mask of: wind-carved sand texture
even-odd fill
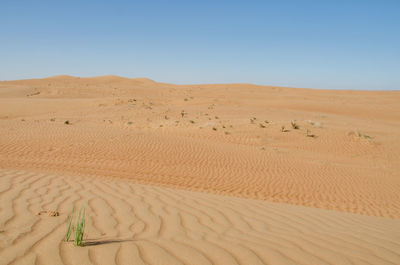
[[[400,264],[400,93],[396,91],[338,91],[259,86],[248,84],[204,85],[175,85],[155,82],[148,79],[131,79],[112,76],[89,78],[59,76],[50,78],[0,82],[0,264]],[[63,241],[72,207],[78,208],[86,204],[87,219],[85,247],[78,247]]]
[[[0,217],[0,227],[4,230],[0,235],[0,255],[2,264],[211,264],[399,264],[400,258],[399,236],[400,226],[398,220],[374,217],[260,201],[200,193],[161,187],[135,184],[125,180],[40,173],[30,171],[0,170],[2,211]],[[87,205],[87,235],[84,247],[76,247],[69,243],[61,242],[67,227],[67,218],[73,206]],[[34,214],[42,209],[56,209],[62,214],[58,217],[38,216]]]

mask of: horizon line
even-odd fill
[[[247,85],[262,86],[266,87],[287,88],[303,89],[316,90],[322,90],[331,91],[329,90],[338,91],[396,91],[400,91],[400,88],[388,89],[363,89],[355,88],[351,89],[347,88],[321,88],[305,87],[285,85],[272,85],[262,84],[247,82],[231,82],[223,83],[225,82],[203,83],[171,83],[159,81],[146,77],[128,77],[120,75],[113,74],[107,75],[81,76],[77,76],[66,74],[59,74],[57,75],[53,75],[45,77],[33,78],[26,78],[6,80],[0,80],[0,82],[9,82],[29,80],[54,79],[70,78],[77,79],[82,79],[105,78],[116,78],[132,80],[137,79],[145,79],[149,81],[157,83],[183,86],[188,85],[186,86],[207,85],[236,85],[234,84]]]

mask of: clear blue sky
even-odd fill
[[[110,74],[132,77],[147,77],[158,81],[176,83],[219,83],[246,82],[259,84],[319,88],[346,89],[400,89],[400,0],[338,0],[212,1],[118,1],[45,1],[1,0],[0,5],[0,80],[43,77],[60,74],[79,76],[92,76]]]

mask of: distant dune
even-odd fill
[[[157,82],[146,78],[126,78],[112,75],[86,78],[61,75],[44,78],[0,82],[0,264],[400,264],[400,91],[343,91],[236,84],[177,85]],[[77,208],[85,204],[88,216],[86,246],[79,248],[62,241],[67,227],[67,220],[73,205]],[[59,217],[37,215],[41,211],[58,211]]]

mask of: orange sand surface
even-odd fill
[[[58,76],[50,78],[0,82],[0,264],[400,264],[400,91],[335,91],[235,84],[205,85],[176,85],[155,82],[144,78],[131,79],[114,76],[87,78]],[[86,247],[80,248],[62,241],[72,207],[78,208],[87,205],[87,220]],[[36,215],[42,211],[58,211],[60,216]]]

